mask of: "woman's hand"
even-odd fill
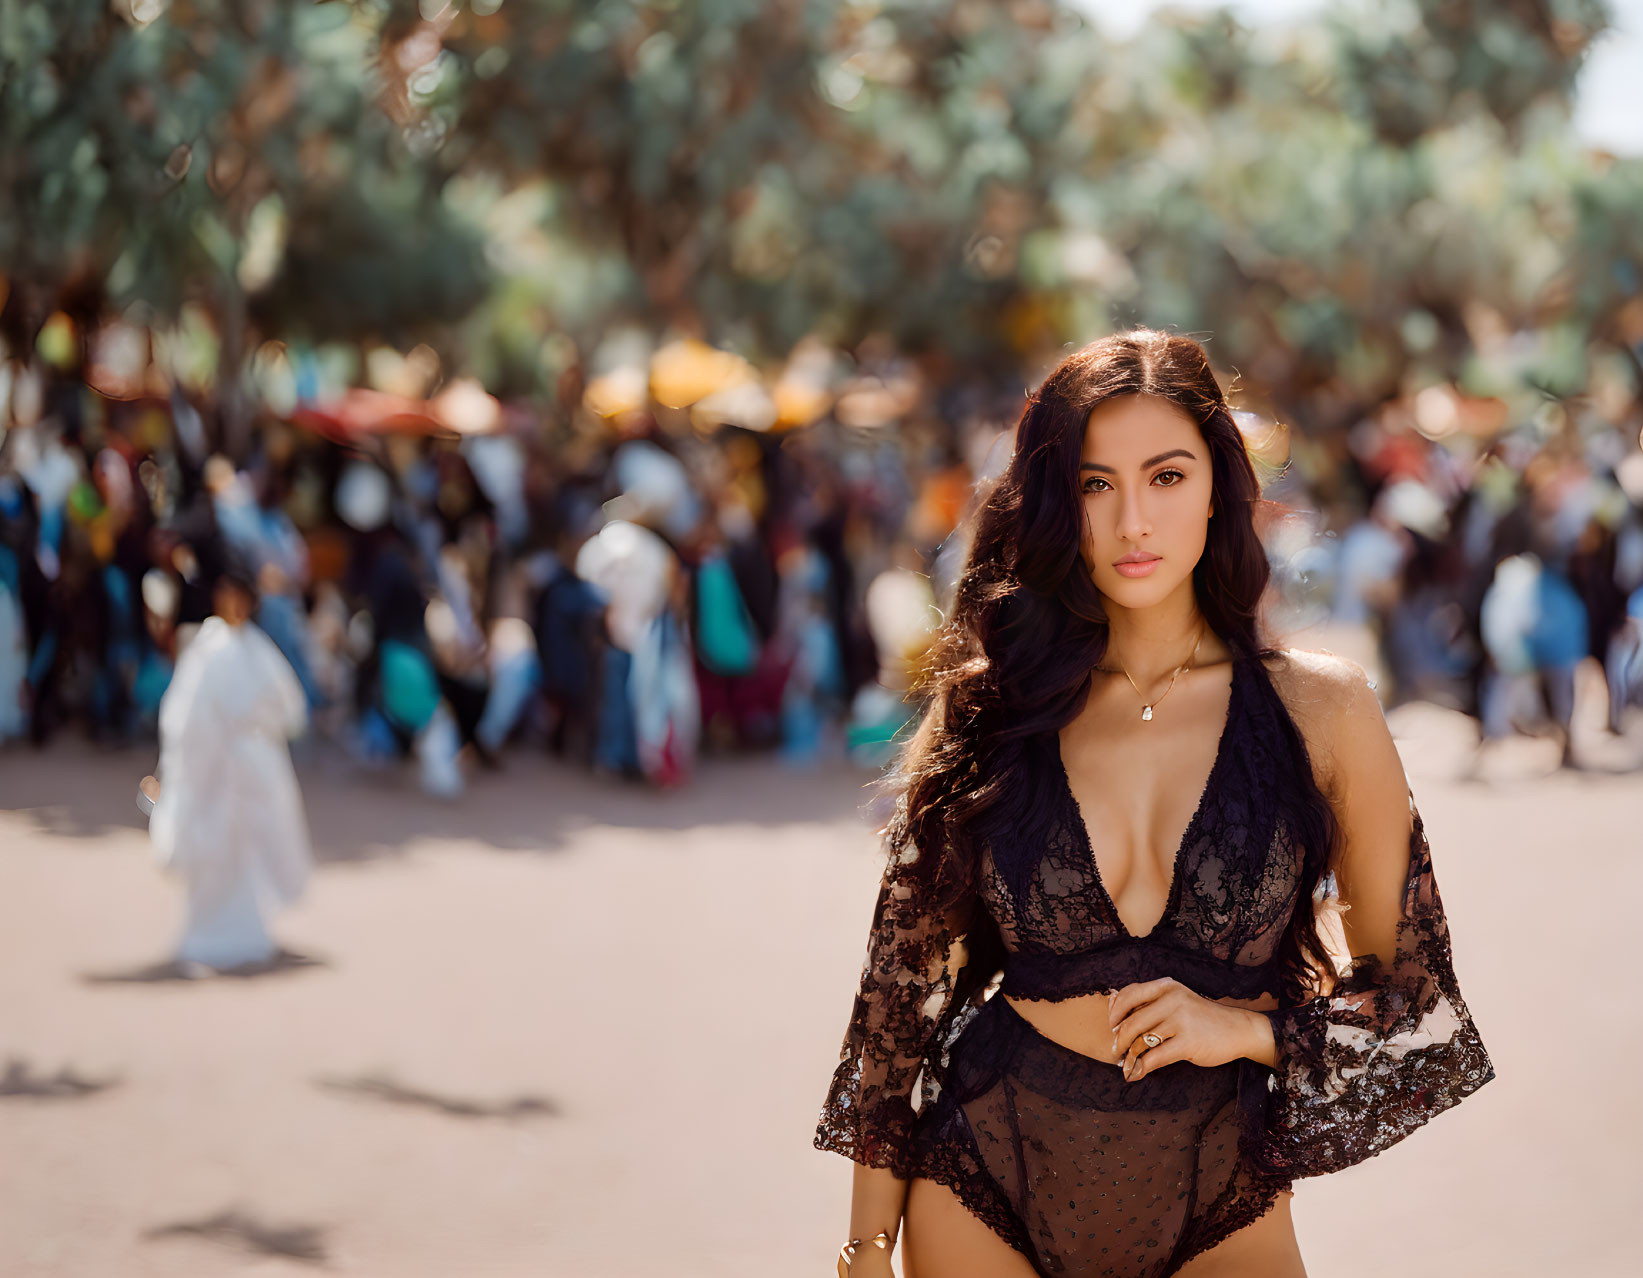
[[[1278,1004],[1270,995],[1254,1000],[1212,1000],[1201,996],[1172,977],[1124,986],[1110,999],[1109,1022],[1114,1031],[1114,1055],[1129,1081],[1135,1081],[1162,1065],[1182,1060],[1208,1067],[1224,1064],[1249,1054],[1254,1030],[1253,1016],[1262,1003]],[[1156,1047],[1149,1048],[1141,1037],[1150,1031],[1164,1040]]]

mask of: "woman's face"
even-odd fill
[[[1102,402],[1091,413],[1086,424],[1079,479],[1086,521],[1084,552],[1096,586],[1105,598],[1123,608],[1137,609],[1154,605],[1182,587],[1191,590],[1191,575],[1204,550],[1213,497],[1212,467],[1207,446],[1194,420],[1166,398],[1135,393]],[[1145,563],[1122,562],[1139,555]]]

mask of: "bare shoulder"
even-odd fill
[[[1293,694],[1308,704],[1332,704],[1338,708],[1345,708],[1360,695],[1360,689],[1370,689],[1369,675],[1357,661],[1325,649],[1316,650],[1290,647],[1282,650],[1278,656],[1267,659],[1266,665],[1280,691],[1287,696]]]
[[[1322,783],[1332,778],[1341,762],[1365,729],[1380,728],[1370,736],[1388,735],[1382,711],[1368,674],[1356,660],[1327,650],[1288,648],[1264,662],[1273,686],[1299,729]]]

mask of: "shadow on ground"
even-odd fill
[[[80,978],[82,983],[90,985],[115,984],[155,984],[217,980],[248,980],[317,968],[326,968],[331,965],[321,958],[292,951],[281,949],[269,961],[225,969],[213,969],[197,963],[170,960],[123,969],[84,973]]]
[[[314,1081],[317,1087],[351,1097],[398,1105],[429,1109],[448,1116],[467,1119],[492,1119],[513,1120],[559,1115],[559,1107],[548,1099],[532,1096],[522,1096],[503,1101],[482,1101],[444,1095],[404,1085],[385,1075],[373,1074],[350,1078],[320,1078]]]
[[[69,1067],[60,1068],[54,1076],[35,1072],[33,1067],[23,1059],[13,1057],[8,1060],[4,1070],[0,1075],[0,1098],[26,1098],[56,1100],[69,1100],[89,1097],[118,1085],[120,1080],[116,1078],[85,1079]]]
[[[144,1237],[151,1241],[182,1237],[195,1237],[262,1256],[284,1258],[323,1266],[327,1258],[322,1228],[308,1225],[275,1226],[258,1220],[250,1213],[238,1208],[232,1208],[207,1219],[191,1222],[179,1222],[157,1227],[146,1232]]]

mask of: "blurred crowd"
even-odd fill
[[[1606,686],[1605,732],[1621,734],[1628,708],[1643,702],[1643,457],[1634,443],[1606,425],[1563,416],[1507,429],[1486,419],[1475,436],[1458,429],[1469,411],[1491,418],[1502,405],[1433,391],[1422,404],[1392,404],[1348,434],[1322,474],[1352,474],[1369,497],[1364,514],[1329,525],[1314,512],[1280,522],[1267,538],[1282,592],[1314,620],[1368,628],[1378,648],[1377,666],[1391,679],[1381,698],[1389,706],[1416,699],[1441,703],[1475,717],[1483,745],[1522,731],[1560,739],[1563,766],[1580,766],[1572,742],[1576,668],[1589,659]]]
[[[256,584],[255,620],[292,664],[310,705],[310,736],[342,746],[363,763],[412,759],[430,792],[458,794],[466,768],[497,766],[508,743],[526,741],[602,771],[671,785],[686,778],[700,750],[775,749],[797,764],[854,751],[872,758],[905,722],[908,668],[937,620],[924,558],[958,520],[972,471],[947,443],[905,432],[761,434],[739,430],[679,439],[645,418],[595,438],[544,443],[536,432],[455,435],[363,431],[343,441],[272,420],[258,425],[251,454],[239,465],[208,447],[202,416],[185,398],[110,403],[64,382],[37,424],[12,428],[0,449],[0,736],[44,744],[71,722],[110,745],[150,738],[178,653],[212,610],[212,584],[229,571]]]
[[[11,428],[0,447],[0,738],[46,743],[71,723],[114,746],[149,739],[178,654],[211,611],[213,584],[226,573],[255,584],[255,619],[292,665],[309,704],[309,750],[327,740],[367,766],[411,766],[430,793],[458,795],[470,768],[499,766],[509,747],[547,750],[590,769],[666,785],[684,782],[702,751],[774,750],[796,764],[849,755],[878,764],[911,712],[905,696],[963,552],[953,534],[980,479],[1006,461],[1012,415],[973,406],[958,429],[847,430],[827,422],[796,432],[665,432],[652,417],[548,444],[530,428],[469,435],[364,431],[343,440],[269,420],[239,463],[211,449],[201,412],[183,396],[109,403],[65,381],[36,424]],[[1277,592],[1291,619],[1364,626],[1378,638],[1387,701],[1434,699],[1477,717],[1484,740],[1550,729],[1567,743],[1576,665],[1592,657],[1607,679],[1611,730],[1643,696],[1643,459],[1609,433],[1498,431],[1481,440],[1436,439],[1391,408],[1329,448],[1300,456],[1267,491],[1277,515],[1263,523]]]

